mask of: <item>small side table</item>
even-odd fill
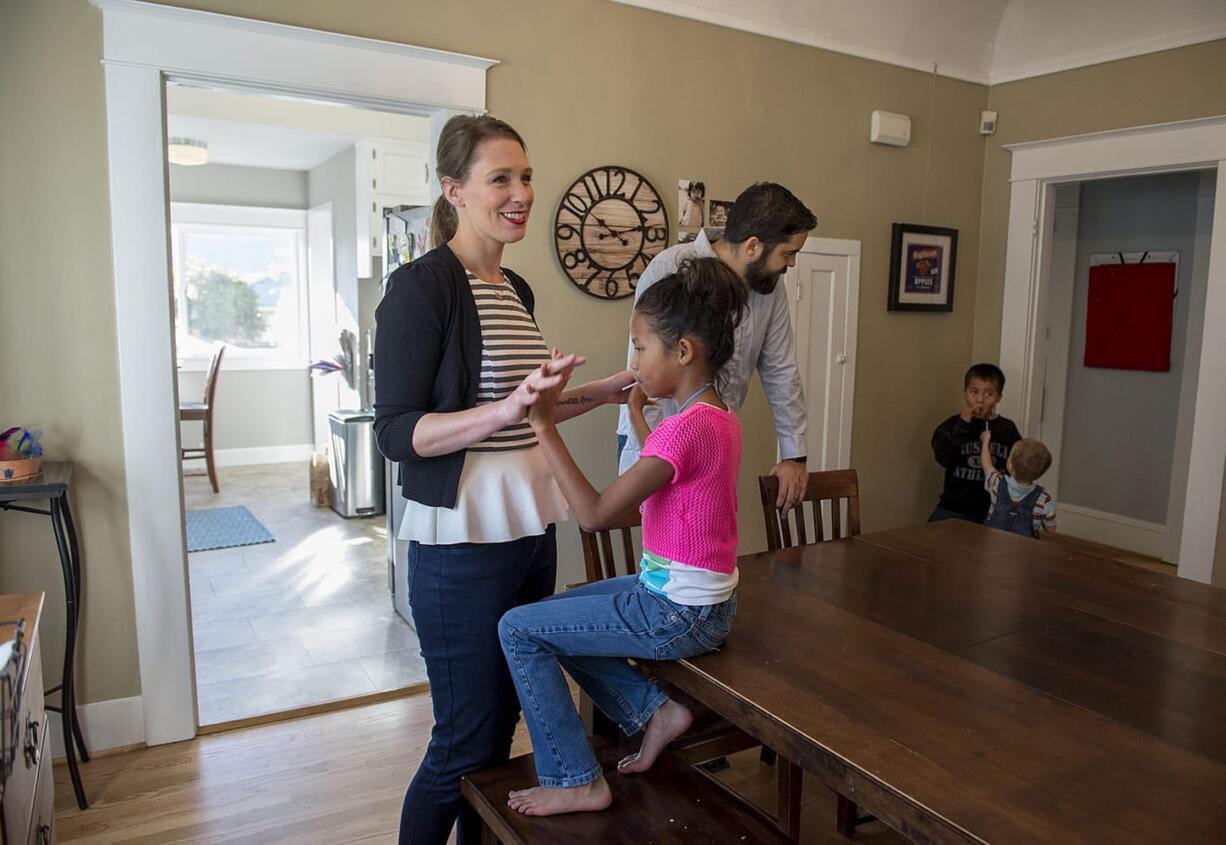
[[[90,759],[77,719],[74,674],[74,662],[81,601],[81,570],[78,541],[69,503],[69,488],[73,471],[73,462],[43,462],[41,473],[34,478],[10,482],[0,482],[0,510],[28,513],[50,517],[62,568],[65,590],[67,627],[63,670],[61,684],[44,691],[47,696],[60,692],[60,706],[45,708],[61,715],[66,756],[77,803],[81,810],[87,809],[88,802],[81,780],[77,758],[78,748],[82,763]],[[43,499],[49,500],[49,510],[15,503]]]

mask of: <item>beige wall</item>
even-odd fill
[[[0,421],[42,428],[49,457],[75,459],[74,502],[84,554],[84,610],[79,697],[85,702],[139,695],[123,464],[109,225],[104,97],[100,58],[100,12],[77,0],[40,3],[6,2],[0,8],[0,241],[0,357]],[[63,595],[55,546],[47,519],[18,513],[0,513],[0,586],[5,592],[46,589],[48,611],[42,626],[47,684],[59,682],[63,637]]]
[[[999,112],[999,132],[990,138],[984,157],[981,239],[978,275],[981,279],[975,313],[973,350],[976,359],[995,360],[999,355],[1003,286],[1008,223],[1010,155],[1004,145],[1091,132],[1226,114],[1226,39],[992,87],[989,107]],[[1226,543],[1219,542],[1216,570],[1219,583],[1226,582]],[[1226,507],[1222,507],[1221,536],[1226,536]]]

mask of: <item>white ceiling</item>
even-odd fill
[[[1226,0],[958,0],[754,0],[614,0],[627,4],[929,72],[936,66],[939,74],[989,85],[1226,37]]]
[[[209,149],[209,163],[293,170],[312,169],[365,137],[392,138],[425,142],[429,137],[429,121],[421,117],[366,110],[326,103],[171,85],[167,88],[167,128],[169,137],[184,137],[207,142]]]

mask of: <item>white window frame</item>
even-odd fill
[[[175,226],[200,227],[256,227],[266,229],[288,229],[296,232],[297,293],[298,313],[298,342],[295,350],[279,353],[228,346],[225,368],[237,370],[305,370],[310,347],[309,326],[306,229],[306,210],[179,202],[171,202],[172,239]],[[172,244],[173,277],[175,281],[176,308],[181,325],[186,325],[186,303],[179,295],[182,283],[181,248]],[[180,353],[180,372],[207,372],[211,356]]]
[[[144,735],[128,740],[153,745],[189,739],[196,734],[197,722],[184,529],[184,506],[179,470],[180,440],[169,268],[168,205],[164,86],[168,79],[263,94],[301,97],[429,117],[433,149],[447,119],[457,114],[479,114],[485,111],[486,74],[496,60],[133,0],[91,0],[102,11],[111,238],[116,311],[120,401],[123,412],[123,454]]]

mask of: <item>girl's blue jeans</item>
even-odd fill
[[[504,613],[497,629],[531,737],[539,782],[544,787],[577,787],[594,781],[602,774],[561,670],[566,670],[606,716],[616,722],[627,736],[642,730],[668,696],[627,662],[627,658],[666,660],[687,658],[717,649],[728,634],[736,609],[735,595],[721,604],[706,606],[679,605],[646,589],[634,575],[595,582]]]

